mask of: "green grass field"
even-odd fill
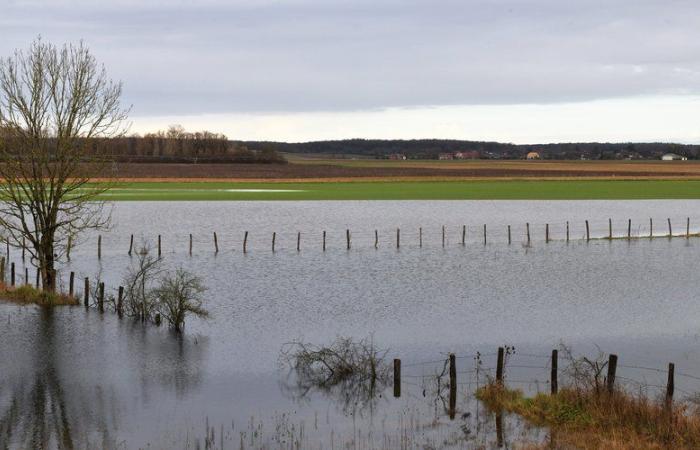
[[[381,200],[401,200],[538,199],[700,199],[700,180],[655,180],[615,181],[611,180],[535,181],[452,181],[424,182],[420,181],[285,183],[195,182],[120,182],[104,195],[104,200],[133,201],[158,200]]]

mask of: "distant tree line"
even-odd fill
[[[148,133],[143,136],[138,135],[96,138],[75,141],[86,149],[86,155],[98,156],[103,160],[113,160],[121,162],[163,162],[186,163],[287,163],[271,144],[258,146],[254,150],[241,143],[229,140],[225,135],[208,131],[187,132],[181,125],[174,125],[165,130]],[[8,151],[12,152],[10,136],[15,135],[10,128],[0,128],[0,136],[8,145]],[[45,141],[49,148],[58,141],[48,136]]]
[[[686,145],[670,143],[564,143],[533,145],[520,145],[495,142],[433,139],[407,140],[386,140],[351,139],[347,140],[323,141],[297,143],[240,141],[239,143],[254,151],[262,149],[273,149],[277,152],[340,155],[355,155],[380,159],[386,158],[392,154],[403,154],[409,159],[437,159],[441,153],[466,152],[478,152],[481,159],[524,159],[528,152],[537,151],[543,159],[554,159],[568,160],[585,158],[593,160],[620,159],[658,159],[663,153],[674,153],[693,159],[700,158],[700,145]]]

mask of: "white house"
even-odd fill
[[[662,155],[661,160],[666,161],[683,160],[687,160],[687,157],[683,156],[673,153],[667,153]]]

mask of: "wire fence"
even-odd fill
[[[576,378],[585,376],[594,377],[603,389],[621,389],[649,394],[649,390],[671,398],[676,391],[684,395],[683,401],[693,400],[700,395],[700,377],[686,372],[675,370],[675,364],[669,364],[666,368],[617,363],[618,355],[606,355],[600,354],[596,357],[584,359],[567,352],[562,360],[558,350],[550,354],[520,353],[511,348],[505,347],[496,352],[465,354],[446,354],[443,359],[416,361],[401,365],[399,377],[395,374],[394,382],[421,388],[424,396],[429,388],[447,390],[451,385],[466,387],[472,389],[489,383],[498,382],[536,392],[548,391],[555,392],[559,385],[564,386],[572,385],[582,380]],[[488,364],[493,361],[496,365]]]
[[[700,237],[700,217],[689,217],[678,218],[616,219],[539,222],[541,221],[512,224],[463,224],[451,223],[443,225],[379,227],[369,228],[275,230],[269,226],[252,229],[226,230],[194,233],[170,232],[155,233],[151,230],[129,234],[113,232],[103,234],[89,234],[70,243],[68,253],[95,254],[99,251],[105,254],[115,254],[137,252],[144,248],[154,252],[159,249],[162,254],[243,253],[267,251],[319,251],[365,249],[383,249],[435,247],[442,248],[480,244],[485,245],[497,244],[530,246],[544,243],[565,242],[584,242],[606,240],[630,240],[669,238],[691,238]],[[5,241],[6,259],[17,258],[17,251],[26,254],[26,243]]]

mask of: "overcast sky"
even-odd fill
[[[649,0],[464,0],[446,1],[350,0],[150,1],[146,0],[60,1],[0,0],[0,56],[27,46],[37,35],[56,43],[83,39],[113,77],[124,82],[124,102],[132,105],[132,131],[144,132],[179,122],[186,127],[225,132],[230,138],[298,141],[352,137],[485,139],[509,142],[612,141],[662,140],[700,143],[700,5],[697,1]]]

